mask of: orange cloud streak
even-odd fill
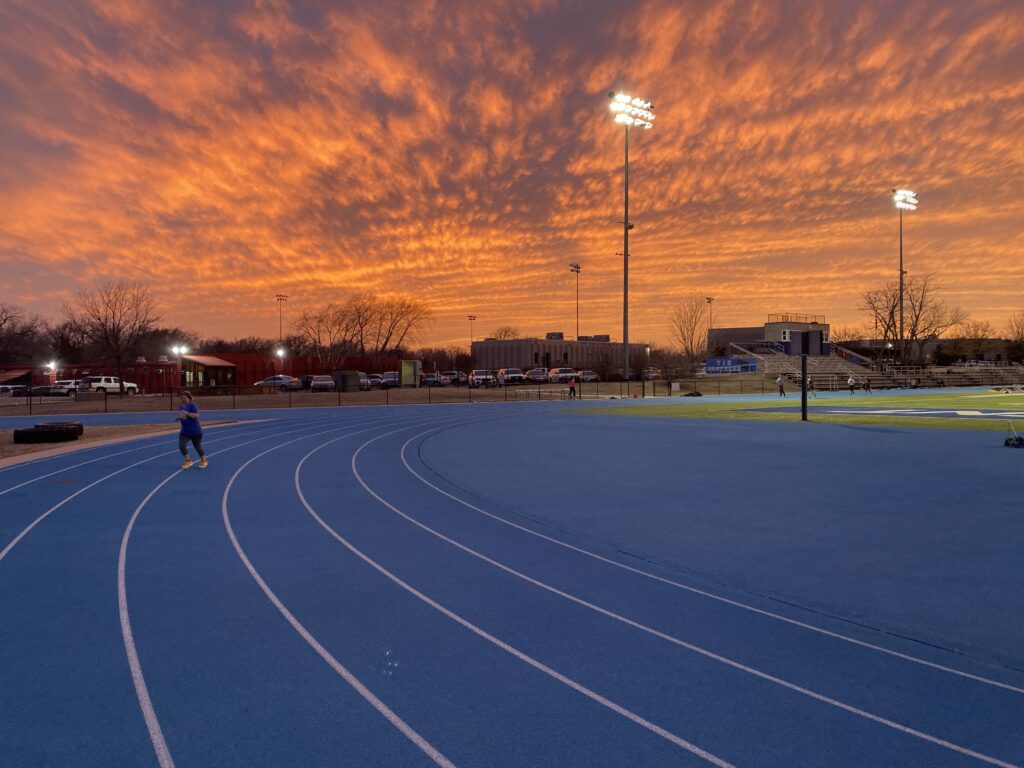
[[[858,323],[860,293],[896,276],[896,217],[887,189],[904,184],[918,191],[923,205],[905,221],[907,267],[912,274],[935,272],[949,300],[998,325],[1024,304],[1024,77],[1024,7],[1012,1],[938,6],[928,3],[643,2],[628,9],[614,2],[293,4],[9,1],[0,8],[0,284],[2,298],[50,314],[78,287],[113,276],[150,281],[165,305],[167,319],[208,335],[269,334],[276,328],[275,292],[289,293],[291,311],[360,290],[417,295],[430,303],[438,318],[424,342],[465,342],[467,312],[479,316],[478,331],[509,324],[532,333],[574,329],[575,287],[567,263],[582,262],[582,332],[621,335],[622,131],[609,120],[606,92],[628,88],[656,102],[656,128],[631,140],[631,337],[666,342],[668,315],[677,296],[694,291],[715,295],[716,322],[754,325],[772,311],[812,311],[840,324]]]

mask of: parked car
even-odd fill
[[[253,383],[253,387],[272,387],[280,391],[297,390],[301,389],[301,380],[284,374],[280,375],[274,375]]]
[[[21,397],[26,396],[28,389],[25,385],[0,385],[0,397],[8,398],[13,397]]]
[[[311,375],[303,375],[300,379],[301,389],[305,390],[310,389],[315,376]]]
[[[577,378],[578,376],[577,371],[572,368],[564,368],[551,368],[548,372],[548,381],[552,383],[566,383]]]
[[[426,373],[421,375],[421,386],[445,386],[446,382],[443,376],[437,372],[433,372],[431,373]]]
[[[527,381],[535,383],[546,383],[548,380],[548,373],[546,369],[540,368],[534,368],[526,372],[525,377]]]
[[[382,381],[382,376],[379,374],[370,374],[368,377],[369,382],[371,387],[381,387]]]
[[[72,396],[78,391],[80,384],[80,380],[73,379],[71,380],[59,380],[55,382],[52,388],[55,394],[62,394],[68,396]]]
[[[331,375],[316,375],[311,377],[311,379],[309,388],[311,392],[324,391],[334,391],[336,388],[336,383]]]
[[[400,386],[400,380],[398,372],[386,372],[381,377],[380,387],[383,389],[395,388]]]
[[[660,369],[653,367],[643,368],[642,375],[643,379],[649,381],[659,380],[662,378]]]
[[[63,396],[64,392],[54,392],[53,387],[49,385],[37,385],[30,388],[29,391],[30,396],[35,397],[49,396],[56,394]]]
[[[501,368],[497,374],[497,383],[502,386],[520,384],[525,383],[526,377],[520,368]]]
[[[81,379],[79,391],[90,391],[100,393],[120,393],[122,383],[118,376],[89,376]],[[124,392],[129,395],[133,395],[138,393],[138,385],[125,381],[123,384]]]
[[[481,369],[471,371],[468,381],[470,387],[496,387],[498,383],[493,371]]]
[[[462,372],[452,370],[454,371],[446,371],[441,374],[443,378],[447,379],[447,383],[456,386],[460,386],[466,384],[468,380],[466,374]]]
[[[371,387],[371,381],[365,372],[358,372],[359,380],[359,390],[369,390]]]
[[[580,372],[579,377],[580,381],[587,383],[599,382],[601,380],[600,376],[596,372],[588,370],[584,370]]]

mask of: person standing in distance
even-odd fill
[[[849,378],[847,383],[849,387],[849,391],[851,396],[855,394],[856,381],[851,374]]]
[[[176,418],[181,422],[179,438],[179,449],[184,458],[182,469],[188,469],[193,465],[193,461],[189,458],[187,447],[189,442],[193,444],[200,458],[199,466],[202,470],[208,466],[205,452],[202,447],[202,429],[199,419],[199,411],[189,391],[182,391],[181,396],[181,404]]]
[[[786,397],[785,390],[784,380],[782,375],[780,374],[776,381],[779,389],[779,395],[784,398]]]

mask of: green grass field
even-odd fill
[[[820,423],[1002,431],[1007,430],[1007,416],[984,417],[910,416],[875,414],[826,413],[831,408],[858,408],[866,411],[881,409],[924,409],[975,411],[1016,411],[1024,413],[1024,394],[1003,394],[973,390],[968,392],[954,391],[932,394],[878,394],[866,395],[859,391],[855,396],[837,395],[809,399],[809,420]],[[766,397],[763,401],[725,402],[709,402],[705,400],[688,400],[684,402],[653,406],[600,409],[591,413],[614,414],[641,417],[700,418],[731,420],[786,422],[799,420],[799,392],[786,398]],[[766,409],[793,407],[794,412],[777,412]],[[1024,432],[1024,418],[1016,426]]]

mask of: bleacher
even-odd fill
[[[1024,384],[1024,366],[1014,363],[978,362],[948,366],[908,366],[878,365],[869,359],[834,344],[830,355],[808,357],[808,375],[815,389],[822,391],[846,390],[848,380],[852,377],[860,389],[869,381],[872,389],[903,388],[935,388],[981,386],[994,387]],[[762,341],[745,345],[731,344],[731,351],[737,357],[746,357],[757,361],[758,371],[772,378],[782,376],[796,386],[800,385],[800,358],[787,354],[783,345],[773,341]]]

